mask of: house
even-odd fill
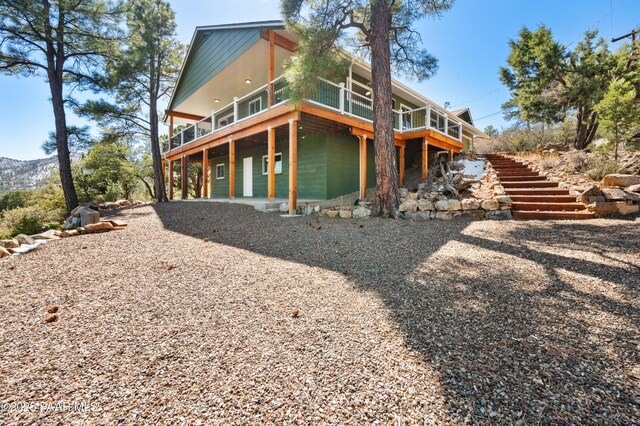
[[[216,199],[242,197],[288,201],[290,213],[294,211],[298,200],[325,200],[357,191],[363,199],[368,188],[375,187],[375,175],[372,119],[373,113],[370,84],[371,66],[354,56],[345,82],[318,80],[317,91],[296,105],[288,101],[287,81],[284,75],[284,63],[296,50],[298,38],[279,21],[265,21],[196,28],[165,116],[170,135],[168,146],[163,147],[163,162],[168,167],[169,195],[172,199],[175,163],[180,162],[183,174],[189,161],[203,164],[203,196]],[[450,112],[399,82],[393,80],[393,98],[395,141],[400,184],[404,184],[405,171],[413,166],[421,169],[421,179],[426,180],[429,161],[442,151],[451,154],[472,149],[474,137],[484,134],[473,126],[469,111]],[[182,178],[182,193],[186,195],[188,182]]]

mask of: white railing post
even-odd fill
[[[432,126],[430,124],[431,112],[431,106],[432,105],[428,104],[426,110],[426,129],[428,129]]]
[[[448,131],[449,119],[447,115],[446,114],[444,115],[445,119],[445,126],[444,131],[445,135],[449,136]]]
[[[340,90],[339,109],[341,114],[343,114],[345,110],[344,106],[345,90],[345,84],[346,83],[342,82],[340,83],[339,84]]]
[[[239,98],[238,97],[234,97],[233,100],[233,105],[234,119],[234,123],[238,121],[238,102]]]
[[[211,119],[212,133],[216,130],[215,116],[215,112],[212,111],[211,115]]]
[[[398,111],[399,121],[399,131],[401,131],[401,133],[404,129],[404,113],[402,109],[402,108]]]
[[[181,140],[180,145],[182,146],[184,143],[184,128],[180,133],[180,138]]]
[[[462,122],[459,122],[458,125],[458,139],[461,143],[462,141]]]

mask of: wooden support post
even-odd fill
[[[275,33],[272,29],[269,32],[269,57],[268,80],[268,105],[269,109],[274,103],[274,88],[272,82],[275,78],[275,68],[274,70],[275,62]]]
[[[366,135],[362,135],[360,138],[359,160],[360,166],[359,165],[360,172],[360,179],[359,199],[363,201],[366,197],[367,181],[367,158],[366,149],[367,139]]]
[[[235,197],[235,141],[231,138],[229,141],[229,198],[234,199]]]
[[[449,152],[449,160],[451,161],[453,160],[454,152],[455,151],[451,150]]]
[[[297,145],[298,139],[297,126],[297,122],[291,119],[289,122],[289,214],[295,214],[297,207]]]
[[[275,133],[275,128],[269,127],[267,131],[268,135],[268,200],[272,202],[275,198]]]
[[[169,171],[168,169],[169,178],[168,176],[169,196],[169,200],[173,200],[174,194],[174,163],[171,159],[168,162]]]
[[[209,169],[208,164],[209,163],[208,158],[208,149],[204,148],[203,151],[202,169],[203,177],[202,181],[203,183],[202,194],[202,198],[209,198],[208,169]]]
[[[173,136],[174,128],[174,122],[173,115],[170,115],[169,118],[169,141],[170,145],[169,145],[171,148],[171,140]]]
[[[188,199],[188,157],[184,155],[181,159],[181,199]]]
[[[422,172],[421,179],[422,183],[427,181],[428,173],[428,141],[426,137],[423,138],[422,151]]]
[[[405,174],[405,146],[403,143],[399,148],[399,176],[400,186],[404,188]]]

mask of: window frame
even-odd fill
[[[262,111],[262,97],[260,96],[248,102],[248,115],[251,116],[256,114]],[[255,112],[251,112],[251,108],[253,104],[258,104],[258,108]]]
[[[262,169],[262,175],[268,175],[268,155],[263,155],[261,165]],[[276,160],[275,162],[276,166],[275,170],[275,174],[282,174],[282,170],[283,160],[282,152],[277,152],[279,153],[275,153],[274,158],[275,160],[279,155],[280,157],[280,171],[278,171],[277,167],[278,161]]]
[[[223,163],[218,163],[220,164],[216,164],[215,169],[216,172],[215,177],[216,180],[224,180],[226,176],[225,164]],[[220,177],[218,173],[219,168],[220,169],[222,170],[222,176]]]

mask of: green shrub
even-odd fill
[[[31,191],[17,190],[8,192],[0,196],[0,213],[7,210],[11,210],[19,207],[23,207],[27,206],[30,201],[31,197]]]
[[[108,181],[104,195],[104,201],[108,202],[112,202],[117,200],[123,197],[124,192],[121,185],[117,182]]]
[[[609,159],[603,155],[599,155],[591,158],[588,163],[588,169],[585,174],[592,179],[598,181],[608,174],[619,173],[620,171],[620,166],[618,162]]]
[[[0,223],[0,234],[4,238],[14,236],[18,234],[25,234],[29,235],[38,233],[41,231],[43,223],[42,216],[36,207],[20,207],[5,212]]]

